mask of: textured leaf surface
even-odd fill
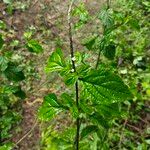
[[[86,96],[93,101],[98,104],[111,103],[113,103],[123,101],[129,99],[127,98],[131,98],[131,94],[128,88],[123,82],[120,77],[108,71],[96,70],[91,70],[88,75],[80,79],[83,81],[85,87],[84,91],[83,91]]]
[[[65,66],[63,55],[62,50],[60,49],[55,49],[57,50],[53,52],[50,56],[48,60],[48,62],[45,70],[48,72],[59,71],[61,71]]]

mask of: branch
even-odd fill
[[[75,73],[76,71],[75,62],[74,58],[74,54],[73,39],[72,32],[71,19],[71,15],[72,7],[74,3],[74,0],[72,0],[68,10],[68,21],[69,29],[68,27],[69,33],[70,48],[71,60],[72,64],[72,68],[74,71]],[[79,135],[80,125],[80,121],[79,116],[76,120],[76,130],[75,145],[75,149],[78,150],[79,150]],[[79,112],[79,93],[78,80],[75,84],[76,101],[76,105]]]
[[[35,128],[37,126],[38,120],[37,118],[35,121],[35,122],[30,130],[18,141],[17,142],[16,144],[15,142],[14,148],[18,146],[18,144],[24,140]]]

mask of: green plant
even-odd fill
[[[92,48],[96,41],[98,41],[95,51],[99,50],[99,52],[96,64],[96,68],[90,65],[86,59],[84,53],[77,51],[76,53],[74,50],[74,45],[72,37],[72,28],[71,21],[72,8],[75,1],[72,1],[68,11],[69,38],[70,44],[70,52],[71,58],[64,57],[63,51],[58,47],[50,56],[47,63],[46,70],[48,72],[58,72],[61,77],[64,81],[67,87],[66,91],[60,94],[58,98],[54,93],[50,93],[44,97],[44,101],[43,104],[39,110],[39,118],[44,121],[48,121],[52,120],[55,116],[61,116],[64,112],[68,112],[68,117],[72,118],[71,124],[68,125],[68,127],[63,127],[63,124],[61,129],[54,130],[55,128],[53,124],[50,128],[48,132],[44,133],[51,136],[45,140],[49,143],[48,148],[53,149],[67,150],[68,149],[86,149],[104,149],[108,148],[105,143],[108,134],[108,130],[113,126],[114,119],[125,116],[121,109],[120,104],[126,100],[131,98],[132,96],[128,88],[124,83],[115,70],[111,67],[104,64],[101,62],[100,64],[100,54],[103,53],[105,57],[111,60],[115,57],[115,43],[111,39],[111,32],[116,29],[116,25],[114,23],[110,14],[109,6],[105,8],[103,12],[101,13],[100,18],[102,21],[104,30],[103,37],[95,36],[100,39],[98,40],[93,39],[83,44],[88,48]],[[81,12],[79,10],[77,14]]]
[[[26,96],[25,92],[23,91],[21,87],[20,82],[25,79],[25,76],[23,72],[23,68],[20,66],[18,62],[13,59],[13,51],[10,50],[11,46],[5,44],[5,36],[4,32],[1,33],[3,34],[0,34],[0,79],[0,116],[1,114],[0,121],[0,129],[1,133],[0,135],[0,139],[1,145],[7,139],[11,137],[12,136],[10,132],[11,129],[20,121],[21,117],[20,112],[20,108],[19,103],[21,102],[20,100],[25,98]],[[1,27],[2,30],[0,31],[4,31],[5,27],[4,22],[1,21],[1,24],[3,24]]]

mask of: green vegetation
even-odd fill
[[[16,143],[11,141],[11,139],[18,129],[22,119],[23,119],[22,106],[25,98],[27,98],[30,91],[34,96],[34,92],[40,93],[40,90],[34,91],[37,85],[30,87],[32,83],[33,77],[38,82],[46,77],[44,85],[39,83],[43,89],[46,82],[47,91],[42,94],[43,100],[38,109],[37,115],[40,127],[40,141],[37,147],[42,150],[124,150],[148,150],[150,146],[150,140],[149,136],[150,132],[150,121],[149,117],[150,109],[150,48],[149,41],[150,29],[149,31],[150,24],[149,20],[150,14],[150,2],[147,0],[140,0],[136,1],[130,0],[107,0],[97,12],[91,13],[88,7],[88,3],[72,0],[68,2],[69,6],[67,16],[65,15],[66,24],[63,26],[61,22],[57,21],[56,25],[58,29],[65,28],[66,33],[64,39],[57,37],[50,39],[54,51],[51,52],[50,57],[44,54],[49,53],[46,48],[49,47],[47,39],[43,40],[43,35],[48,36],[52,34],[43,26],[38,29],[33,27],[29,27],[24,31],[20,41],[15,39],[9,39],[12,32],[4,21],[0,20],[0,102],[0,150],[7,150],[17,148],[17,144],[28,137],[23,135],[20,141]],[[7,0],[2,0],[6,7],[7,14],[11,16],[15,10],[26,11],[30,5],[30,1],[21,4],[17,1]],[[43,62],[46,67],[39,68],[38,64]],[[47,62],[39,56],[47,56]],[[44,69],[45,77],[40,74]],[[48,10],[42,4],[43,11]],[[42,31],[42,36],[37,33]],[[32,133],[34,128],[30,128]],[[67,34],[67,43],[65,40]]]

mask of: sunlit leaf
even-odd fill
[[[61,49],[56,49],[50,56],[48,60],[47,65],[45,69],[47,72],[61,71],[66,65],[65,64],[63,54]]]
[[[27,42],[26,46],[30,52],[36,53],[40,53],[43,52],[43,48],[39,43],[39,42],[35,40],[31,40]]]
[[[112,73],[108,71],[98,70],[91,70],[87,76],[81,78],[80,80],[82,80],[85,88],[83,92],[88,96],[88,98],[95,102],[99,104],[119,102],[124,101],[130,98],[131,98],[131,94],[127,86],[127,85],[124,84],[120,77],[115,74]]]

